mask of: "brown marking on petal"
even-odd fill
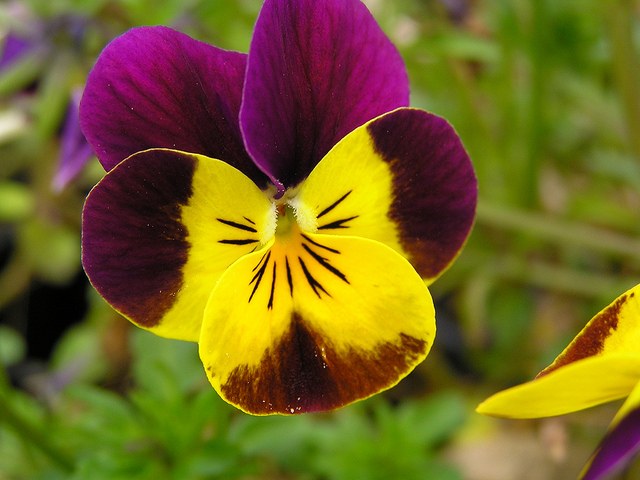
[[[475,176],[468,157],[457,135],[445,120],[421,111],[406,109],[379,118],[368,125],[367,129],[373,140],[376,153],[389,165],[393,178],[393,197],[388,216],[397,225],[400,242],[417,272],[425,278],[434,278],[453,260],[464,244],[473,222],[477,193]]]
[[[578,336],[574,340],[561,355],[559,355],[553,363],[538,374],[536,378],[543,376],[561,367],[581,359],[597,355],[602,352],[605,343],[608,337],[617,329],[620,311],[628,298],[632,298],[633,294],[629,297],[626,295],[620,297],[611,305],[595,316]]]
[[[230,220],[220,218],[216,218],[217,221],[223,224],[240,230],[249,232],[253,233],[257,233],[257,229],[250,225],[246,225]],[[246,217],[242,217],[253,225],[256,224],[250,220]]]
[[[181,207],[187,203],[192,194],[192,180],[196,166],[196,160],[188,155],[157,150],[141,153],[116,168],[93,190],[86,203],[83,215],[83,265],[96,289],[120,312],[138,324],[148,328],[158,325],[164,315],[172,306],[183,284],[182,269],[187,260],[189,247],[187,228],[181,223]],[[175,161],[178,154],[181,161]]]
[[[337,351],[327,339],[313,329],[299,313],[293,313],[289,330],[283,336],[278,343],[268,350],[257,367],[239,366],[235,368],[221,388],[224,395],[233,403],[254,414],[289,414],[330,410],[368,396],[394,384],[426,350],[427,342],[401,333],[396,343],[387,342],[379,345],[373,351],[363,351],[352,349],[345,353]]]
[[[349,222],[359,217],[359,215],[353,215],[353,216],[342,218],[331,222],[327,224],[319,225],[317,230],[332,230],[345,229],[349,228],[349,225],[345,225]]]
[[[289,257],[285,256],[285,264],[286,270],[287,284],[288,282],[290,296],[293,297],[293,291],[294,287],[292,278],[291,269],[288,258]]]
[[[264,255],[263,255],[257,265],[251,270],[256,272],[250,281],[248,285],[254,284],[252,291],[248,299],[249,304],[250,303],[258,288],[262,280],[266,270],[268,266],[271,255],[271,249]]]

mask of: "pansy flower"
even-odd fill
[[[198,342],[200,356],[211,384],[226,401],[252,414],[289,414],[333,409],[370,396],[394,385],[426,357],[435,337],[435,313],[427,286],[457,257],[474,221],[477,187],[471,163],[452,127],[439,117],[408,106],[408,79],[401,57],[360,0],[267,0],[260,11],[248,55],[222,50],[165,27],[141,27],[129,31],[108,45],[90,73],[81,104],[81,126],[108,174],[88,195],[83,214],[83,265],[94,287],[116,310],[137,325],[162,336]]]
[[[622,295],[592,319],[557,358],[532,381],[498,393],[483,402],[476,410],[480,413],[510,418],[539,418],[564,414],[627,397],[612,423],[608,432],[582,473],[582,480],[596,480],[623,467],[640,449],[640,284]]]

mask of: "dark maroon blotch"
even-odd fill
[[[290,328],[275,346],[267,351],[257,369],[243,365],[236,368],[222,387],[223,393],[232,402],[255,414],[283,413],[288,414],[331,410],[368,396],[394,383],[398,378],[416,358],[423,354],[427,345],[425,341],[401,334],[397,343],[383,343],[371,352],[352,349],[347,354],[339,354],[326,338],[312,328],[299,313],[293,313]]]
[[[393,177],[393,200],[388,216],[399,228],[400,240],[414,267],[423,277],[433,278],[450,264],[462,247],[472,227],[477,199],[477,183],[471,162],[455,131],[444,119],[420,110],[403,109],[384,116],[369,124],[368,130],[373,139],[376,151],[390,166]]]
[[[620,311],[627,300],[627,295],[623,295],[596,316],[585,329],[574,341],[567,350],[560,355],[552,364],[537,375],[537,378],[547,374],[561,367],[581,359],[597,355],[603,350],[606,339],[617,329]]]
[[[187,203],[192,193],[192,179],[197,162],[193,156],[185,154],[177,156],[176,152],[150,151],[138,154],[114,169],[87,198],[83,214],[83,265],[91,281],[101,295],[121,313],[144,327],[151,327],[158,324],[166,311],[170,309],[182,284],[182,268],[187,260],[189,246],[186,227],[181,223],[181,206]],[[119,212],[115,219],[113,212]]]

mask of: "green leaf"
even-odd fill
[[[16,93],[24,89],[39,78],[43,74],[44,68],[44,57],[41,52],[33,52],[24,56],[18,60],[0,74],[0,98],[7,98],[11,95]]]
[[[36,273],[40,278],[55,284],[62,284],[67,283],[80,267],[80,237],[78,232],[64,225],[57,225],[38,218],[35,218],[21,226],[19,233],[19,241],[25,252],[29,262]]]
[[[9,222],[14,223],[26,219],[34,212],[35,204],[35,200],[32,192],[28,186],[21,183],[9,181],[0,182],[0,222]]]
[[[12,328],[2,325],[0,325],[0,368],[16,363],[23,359],[26,351],[26,345],[24,340],[20,334]]]
[[[203,368],[197,352],[197,344],[189,342],[161,338],[140,329],[135,329],[131,336],[131,347],[134,360],[133,367],[133,373],[135,381],[142,389],[154,392],[160,397],[169,401],[176,398],[180,398],[183,394],[207,383]]]

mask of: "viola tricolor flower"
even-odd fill
[[[162,336],[199,342],[199,350],[209,381],[225,400],[250,414],[286,414],[333,409],[392,387],[426,357],[435,337],[435,312],[427,287],[456,257],[468,235],[474,218],[477,190],[473,168],[456,133],[442,118],[408,106],[408,79],[400,55],[359,0],[266,0],[257,20],[248,55],[222,50],[165,27],[140,27],[127,32],[106,47],[89,76],[81,104],[81,126],[107,173],[87,198],[83,214],[83,265],[94,287],[116,310],[139,326]]]
[[[536,418],[554,416],[577,411],[596,405],[626,397],[625,402],[614,419],[608,432],[582,473],[582,480],[596,480],[622,467],[640,451],[640,284],[622,295],[593,318],[558,357],[532,381],[498,393],[483,402],[476,410],[480,413],[511,418]]]

